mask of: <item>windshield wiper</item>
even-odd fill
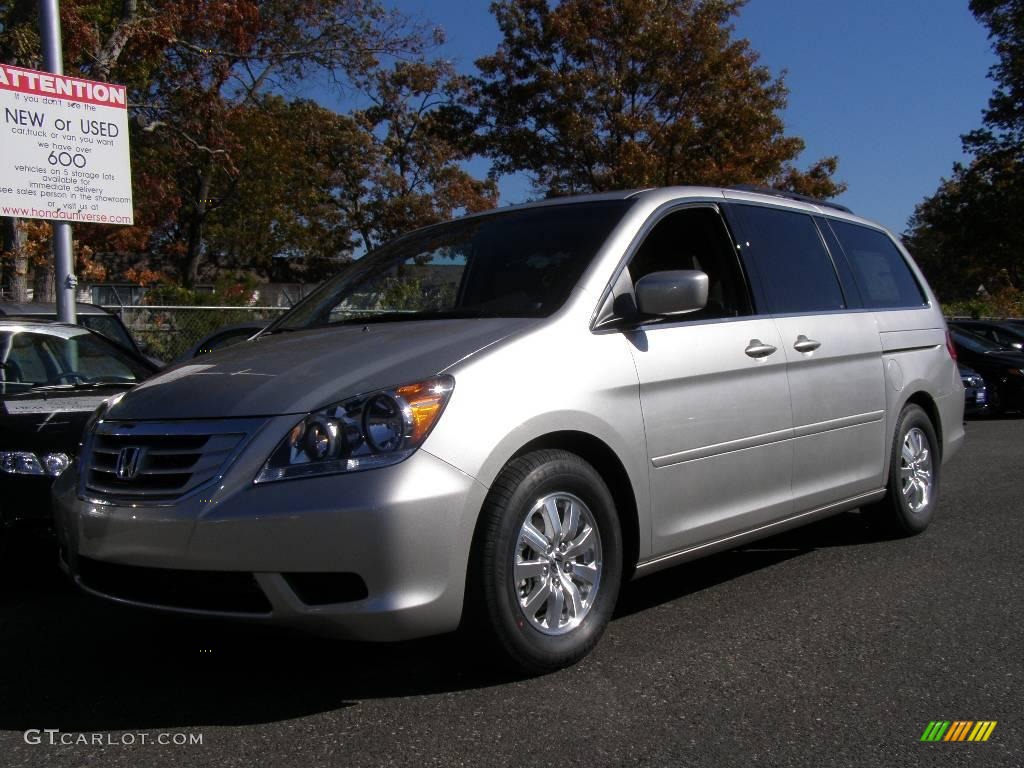
[[[43,392],[50,391],[61,392],[80,391],[108,387],[133,387],[138,382],[132,381],[124,381],[120,382],[110,381],[100,381],[98,382],[86,382],[62,384],[43,384],[30,387],[26,392]]]
[[[432,320],[445,319],[494,318],[502,315],[475,309],[457,309],[431,312],[388,312],[372,315],[368,315],[343,319],[326,324],[326,326],[351,325],[363,325],[375,323]]]
[[[279,333],[294,332],[302,329],[285,326],[280,326],[275,328],[262,330],[255,334],[256,337],[269,336]]]

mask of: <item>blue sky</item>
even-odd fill
[[[985,76],[994,59],[985,31],[968,11],[967,0],[784,0],[750,0],[736,22],[736,35],[748,38],[774,75],[785,70],[791,98],[784,116],[788,133],[802,137],[808,146],[799,164],[804,167],[820,157],[834,154],[840,157],[838,176],[850,186],[839,200],[858,213],[901,233],[916,204],[936,189],[941,177],[949,175],[954,161],[962,158],[959,135],[978,126],[993,85]],[[443,26],[448,40],[437,54],[453,59],[462,71],[472,71],[474,59],[493,51],[501,38],[486,0],[388,0],[384,2],[420,20]],[[521,202],[530,194],[524,178],[510,177],[501,180],[502,204]],[[471,166],[476,173],[487,173],[487,161],[477,161]]]

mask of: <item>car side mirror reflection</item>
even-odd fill
[[[698,270],[674,270],[654,272],[644,276],[635,285],[634,290],[638,311],[645,315],[662,316],[680,315],[704,309],[708,301],[709,279],[705,272]]]

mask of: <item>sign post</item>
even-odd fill
[[[0,216],[51,220],[53,228],[53,247],[58,319],[67,322],[76,321],[75,294],[77,281],[74,274],[71,222],[132,225],[133,215],[126,87],[63,76],[58,0],[38,0],[45,72],[0,64]]]
[[[77,320],[76,301],[77,279],[74,274],[73,247],[71,225],[66,222],[55,221],[52,225],[53,231],[52,242],[55,273],[55,288],[58,320],[74,324]],[[63,55],[58,0],[39,0],[39,19],[44,69],[58,75],[63,75]]]

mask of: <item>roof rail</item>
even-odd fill
[[[831,208],[848,213],[853,213],[849,208],[841,204],[829,201],[822,200],[798,193],[762,186],[746,184],[738,184],[734,185],[729,185],[726,189],[738,191],[751,192],[785,198],[793,200],[817,205]]]

